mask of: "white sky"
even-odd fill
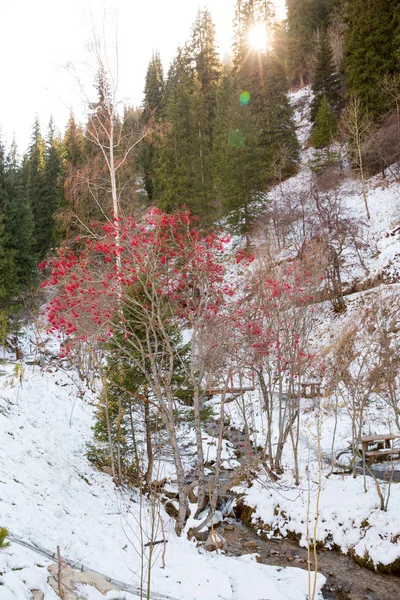
[[[142,99],[146,69],[154,49],[160,51],[166,72],[178,45],[183,43],[190,37],[190,29],[195,19],[198,8],[206,5],[212,13],[217,27],[217,37],[222,55],[229,49],[231,41],[234,0],[0,0],[0,45],[2,88],[0,96],[0,125],[5,141],[9,144],[14,133],[20,150],[24,152],[29,142],[34,116],[37,112],[44,134],[51,114],[55,120],[57,127],[63,132],[71,106],[78,115],[82,114],[83,99],[72,73],[66,68],[69,62],[76,64],[79,74],[87,73],[88,43],[92,38],[91,23],[102,26],[106,12],[105,22],[113,24],[117,7],[119,51],[120,95],[131,104],[139,105]],[[275,0],[282,10],[283,0]],[[91,86],[87,84],[86,89],[93,95]],[[105,35],[112,41],[112,34]]]

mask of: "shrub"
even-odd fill
[[[8,530],[4,527],[0,527],[0,549],[3,549],[9,546],[11,544],[5,540],[7,538],[9,534]]]

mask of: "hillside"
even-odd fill
[[[92,443],[96,395],[82,385],[73,369],[64,370],[65,364],[57,359],[37,361],[36,334],[38,330],[48,354],[58,354],[58,342],[33,325],[26,328],[21,340],[25,360],[16,363],[9,355],[3,366],[0,405],[0,525],[8,527],[11,537],[53,552],[60,546],[62,556],[113,579],[137,587],[147,578],[148,540],[165,539],[166,543],[155,547],[151,575],[154,597],[188,600],[307,600],[307,572],[293,567],[280,568],[259,564],[252,552],[239,558],[208,552],[185,534],[196,522],[190,518],[183,536],[176,537],[174,519],[168,516],[163,505],[155,505],[128,485],[117,488],[109,475],[94,468],[86,458],[87,444]],[[325,391],[320,399],[302,397],[298,446],[300,485],[294,483],[292,451],[288,442],[283,454],[284,473],[275,481],[262,466],[252,472],[252,484],[238,482],[232,490],[252,512],[246,521],[265,537],[296,536],[300,545],[305,546],[310,535],[321,545],[339,550],[370,566],[397,571],[400,559],[400,486],[360,475],[355,479],[345,470],[349,464],[334,457],[347,448],[352,437],[354,400],[349,397],[349,389],[331,393],[328,373],[320,378]],[[372,342],[365,334],[367,312],[387,300],[398,319],[400,252],[400,185],[393,175],[371,177],[367,182],[371,221],[365,221],[360,183],[346,165],[338,185],[323,192],[335,196],[342,217],[362,221],[363,266],[347,246],[341,256],[346,313],[335,314],[329,301],[314,302],[310,349],[326,366],[337,359],[334,349],[347,332],[354,331],[353,345],[358,349],[348,367],[354,374],[358,358]],[[31,590],[41,590],[45,600],[54,600],[58,597],[47,583],[49,560],[13,542],[10,547],[0,551],[0,599],[31,599]],[[272,206],[287,212],[286,202],[296,203],[303,196],[305,214],[312,215],[312,150],[307,149],[309,88],[292,94],[299,140],[303,146],[300,172],[274,188],[265,199],[263,210],[266,215]],[[259,387],[235,401],[227,403],[224,410],[230,426],[225,432],[224,460],[226,470],[239,467],[240,463],[229,464],[235,456],[230,435],[250,425],[250,437],[253,450],[267,445],[265,409]],[[360,425],[363,434],[399,433],[389,403],[371,388]],[[302,246],[301,231],[304,215],[299,219],[292,203],[292,219],[281,248],[273,247],[275,265],[292,263]],[[255,256],[252,270],[264,261],[266,249],[261,222],[251,241]],[[170,459],[162,456],[156,480],[165,474],[174,497],[176,475]],[[189,424],[182,434],[188,447],[185,468],[191,472],[195,447],[194,433]],[[81,588],[79,598],[104,598],[92,586]],[[206,404],[217,421],[220,398],[216,396]],[[107,599],[142,597],[124,592],[107,592]],[[202,438],[208,453],[217,442],[209,432]],[[372,353],[364,359],[371,369],[377,357]],[[234,265],[229,274],[234,279],[243,266]],[[280,423],[273,421],[273,439],[275,444]],[[387,468],[400,472],[400,461],[393,461]],[[381,511],[378,487],[388,507]],[[325,580],[318,575],[318,594]],[[375,600],[387,599],[377,593]],[[214,462],[214,453],[207,462]]]

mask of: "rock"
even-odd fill
[[[244,548],[249,549],[254,549],[258,548],[258,545],[256,541],[248,541],[243,544],[243,546]]]
[[[157,481],[155,480],[150,483],[150,489],[153,491],[161,491],[164,487],[167,481],[166,478],[161,479],[163,480]]]
[[[176,499],[179,497],[179,493],[178,488],[167,483],[165,486],[163,491],[165,496],[169,499]]]
[[[291,555],[290,557],[289,555],[288,560],[290,562],[294,561],[294,559]]]
[[[61,582],[64,595],[64,600],[83,600],[83,596],[77,589],[77,585],[86,585],[91,586],[104,595],[111,591],[119,592],[121,590],[107,581],[103,576],[97,573],[88,571],[82,572],[75,571],[67,565],[63,563],[61,571]],[[48,582],[58,596],[58,564],[53,564],[48,567],[50,575]]]
[[[179,514],[179,505],[176,501],[170,500],[168,500],[165,504],[165,509],[168,515],[173,518],[177,518]]]
[[[193,482],[192,483],[188,489],[188,499],[191,504],[196,504],[198,499],[197,494],[197,490],[199,483],[197,480]]]
[[[230,524],[227,524],[226,526],[225,524],[224,531],[234,531],[236,529],[234,525]]]
[[[194,538],[201,542],[206,542],[209,536],[209,532],[208,528],[204,527],[202,530],[198,531],[195,529],[190,529],[188,533],[188,537],[190,540],[193,536]]]
[[[216,510],[213,515],[212,519],[209,519],[206,525],[209,529],[213,526],[213,527],[217,527],[223,522],[223,518],[224,518],[221,512],[217,510]],[[198,519],[201,521],[203,521],[207,518],[208,514],[208,510],[205,510],[199,514]]]
[[[212,532],[207,539],[205,546],[204,546],[206,550],[210,552],[222,549],[226,542],[226,540],[216,532]]]
[[[36,589],[32,589],[34,590],[31,590],[32,596],[32,600],[44,600],[44,593],[41,591]]]

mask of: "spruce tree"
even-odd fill
[[[345,68],[347,76],[347,86],[348,94],[359,97],[363,105],[371,115],[378,116],[384,112],[388,107],[387,99],[379,84],[382,77],[386,74],[391,74],[396,71],[398,64],[398,47],[396,43],[396,8],[399,3],[392,0],[352,0],[346,4],[345,16],[346,28],[344,41],[345,45]]]
[[[6,167],[6,186],[7,194],[4,206],[4,223],[8,247],[13,254],[19,289],[24,288],[36,280],[36,257],[34,253],[34,224],[32,210],[24,190],[20,167],[19,166],[16,143],[13,141],[7,158]]]
[[[319,149],[329,148],[338,131],[338,121],[334,112],[333,112],[326,96],[324,95],[320,103],[311,138],[314,148]]]
[[[87,179],[83,171],[87,157],[88,143],[84,136],[82,128],[71,113],[61,145],[61,153],[60,172],[57,189],[57,203],[55,215],[55,221],[54,240],[57,246],[63,239],[77,236],[77,228],[73,225],[77,215],[82,218],[85,211],[81,208],[86,204],[91,204],[93,200],[88,198],[89,194]],[[86,222],[85,217],[82,222]]]
[[[196,20],[192,29],[192,36],[190,46],[190,54],[195,67],[196,76],[201,86],[200,92],[203,96],[203,101],[206,112],[206,133],[208,141],[208,147],[206,151],[209,156],[212,145],[212,140],[213,122],[215,115],[217,89],[222,67],[217,48],[215,27],[209,10],[204,10],[199,10]]]
[[[223,214],[228,214],[228,221],[238,233],[247,233],[253,216],[251,204],[265,188],[265,168],[262,155],[258,122],[251,112],[250,104],[251,100],[248,93],[241,93],[240,89],[229,76],[225,76],[220,87],[217,98],[217,106],[214,133],[213,164],[217,195],[220,202]]]
[[[158,123],[161,118],[161,109],[164,93],[165,84],[162,63],[159,53],[154,53],[148,67],[146,77],[142,116],[142,124],[147,127],[151,119]],[[144,175],[144,186],[149,200],[151,201],[154,197],[156,148],[153,141],[144,140],[141,149],[139,157],[139,163]]]
[[[209,126],[206,102],[199,79],[190,64],[190,56],[187,50],[180,50],[171,67],[167,82],[163,113],[163,117],[168,124],[169,130],[157,155],[156,180],[156,193],[158,204],[164,211],[171,211],[186,206],[205,223],[213,221],[213,195],[211,165],[211,146],[209,136]]]
[[[335,70],[333,60],[333,52],[327,36],[326,32],[321,32],[317,53],[315,71],[312,83],[312,89],[314,96],[311,105],[311,120],[314,124],[323,98],[325,97],[333,111],[338,114],[340,106],[340,91],[341,85],[340,76]]]
[[[341,9],[346,0],[287,0],[288,46],[288,64],[292,79],[294,83],[299,83],[301,87],[310,82],[311,63],[311,59],[313,52],[313,44],[314,34],[321,29],[325,29],[328,24],[330,16],[336,11]]]
[[[206,95],[215,90],[219,80],[221,72],[221,65],[215,39],[216,34],[214,25],[211,14],[207,9],[203,10],[199,10],[192,31],[192,35],[190,47],[190,51],[195,63],[195,69],[200,82],[202,90]]]
[[[36,116],[32,132],[31,143],[23,161],[22,171],[27,202],[30,206],[33,214],[34,222],[34,250],[38,257],[43,257],[48,247],[47,240],[43,243],[43,237],[41,231],[42,223],[47,221],[43,217],[47,212],[47,208],[45,204],[45,164],[46,152],[44,139],[41,134],[39,121]]]
[[[62,147],[60,138],[56,134],[53,119],[51,118],[49,123],[46,141],[45,163],[44,174],[44,193],[43,202],[41,208],[40,219],[37,223],[37,234],[36,239],[38,246],[42,248],[40,254],[42,255],[54,244],[55,236],[55,213],[58,207],[60,191],[59,191],[62,156]]]
[[[279,58],[274,54],[270,54],[265,61],[265,74],[261,82],[262,97],[255,96],[254,102],[257,106],[253,113],[259,122],[260,132],[260,142],[266,171],[270,180],[275,179],[274,165],[279,154],[281,164],[280,171],[280,176],[286,178],[294,174],[297,168],[299,157],[299,143],[297,137],[293,111],[288,97],[287,80],[284,66]]]

